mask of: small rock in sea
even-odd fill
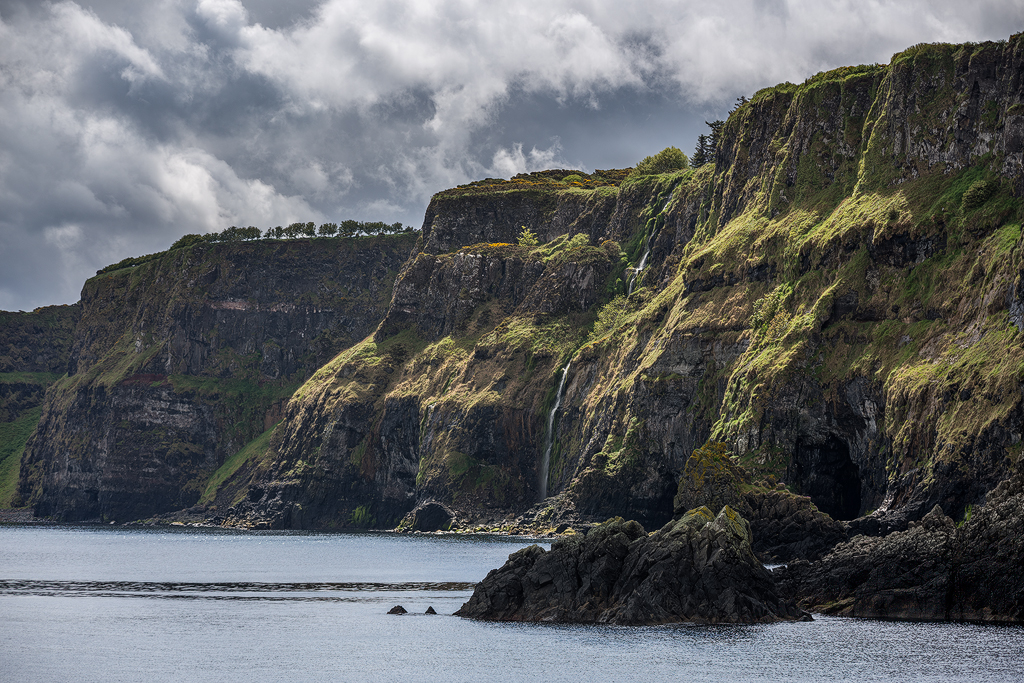
[[[435,615],[437,614],[433,607],[429,605],[425,613],[426,614],[431,615]]]
[[[389,610],[388,614],[406,614],[407,610],[400,605],[396,605],[390,610]]]

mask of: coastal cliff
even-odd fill
[[[20,500],[34,507],[36,515],[65,520],[134,520],[195,505],[206,492],[209,481],[234,454],[279,422],[283,403],[312,372],[339,351],[372,331],[385,311],[395,274],[408,255],[414,235],[387,238],[280,240],[196,245],[172,250],[134,266],[99,274],[84,285],[79,318],[66,364],[68,373],[47,392],[38,426],[24,450],[19,488]]]
[[[41,307],[29,312],[0,312],[0,509],[20,506],[22,502],[17,493],[21,457],[26,443],[38,423],[46,390],[50,385],[66,373],[74,332],[80,313],[80,306],[75,305]]]
[[[657,176],[551,171],[475,183],[438,194],[427,209],[421,242],[398,276],[389,310],[374,335],[336,356],[295,393],[260,465],[250,473],[249,495],[228,513],[229,523],[270,527],[393,526],[416,506],[437,503],[452,511],[455,527],[516,518],[536,529],[621,516],[654,528],[668,522],[686,461],[704,443],[723,442],[755,486],[803,496],[790,505],[874,533],[905,529],[938,504],[957,520],[1005,478],[1022,451],[1020,369],[1024,363],[1020,196],[1024,188],[1024,43],[1016,35],[1006,42],[975,45],[920,45],[895,56],[890,64],[845,68],[757,92],[725,121],[712,164]],[[540,236],[539,246],[518,243],[523,227]],[[847,534],[824,523],[834,542]]]
[[[996,43],[915,46],[883,65],[843,68],[757,92],[725,120],[711,164],[650,176],[622,170],[553,170],[475,182],[438,193],[427,208],[422,233],[389,239],[268,241],[187,247],[86,282],[65,376],[51,387],[21,463],[19,500],[56,519],[135,519],[181,509],[213,523],[257,528],[582,529],[615,515],[657,529],[693,508],[731,506],[750,521],[753,551],[763,560],[824,562],[846,542],[913,532],[936,505],[957,524],[982,505],[1019,464],[1022,454],[1024,339],[1021,234],[1024,164],[1024,39]]]

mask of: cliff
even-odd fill
[[[551,171],[480,181],[436,194],[426,211],[422,235],[378,240],[273,241],[188,247],[87,282],[65,376],[51,388],[22,462],[19,495],[40,514],[66,519],[131,519],[189,506],[218,522],[261,528],[409,527],[441,510],[432,526],[526,525],[545,530],[620,516],[657,529],[686,507],[731,505],[750,517],[755,551],[768,558],[818,557],[846,538],[906,531],[937,505],[958,522],[1021,461],[1024,310],[1021,249],[1021,197],[1024,192],[1024,41],[1015,35],[1000,44],[916,46],[883,65],[844,68],[760,91],[730,114],[711,165],[659,175]],[[720,464],[690,458],[721,442]],[[524,227],[539,235],[540,244],[518,243]]]
[[[48,390],[37,429],[28,442],[22,461],[19,494],[37,515],[64,520],[131,520],[194,506],[224,463],[280,420],[281,406],[299,384],[341,349],[370,334],[386,309],[396,272],[410,251],[415,235],[385,238],[280,240],[195,245],[170,251],[139,265],[98,275],[84,284],[80,315],[67,361],[67,374]]]
[[[845,68],[758,92],[728,117],[713,164],[674,173],[626,178],[605,171],[567,181],[568,171],[484,181],[441,193],[428,206],[420,246],[399,273],[389,310],[375,334],[332,359],[293,395],[261,461],[248,475],[248,496],[229,512],[229,523],[275,527],[392,526],[416,505],[436,500],[455,511],[458,525],[523,514],[538,525],[621,516],[656,528],[669,520],[683,467],[695,449],[710,441],[724,441],[750,477],[750,484],[771,492],[779,481],[811,501],[792,505],[870,530],[903,529],[939,504],[957,519],[1005,477],[1021,451],[1024,296],[1021,292],[1021,194],[1024,190],[1023,39],[1016,35],[1006,42],[975,45],[921,45],[896,55],[888,65]],[[536,248],[515,243],[523,226],[542,237]]]
[[[43,306],[31,312],[0,312],[0,510],[22,503],[16,495],[17,483],[20,471],[20,461],[26,442],[38,423],[46,388],[66,372],[74,329],[80,314],[80,306]]]

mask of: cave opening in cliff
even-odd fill
[[[860,470],[851,460],[848,445],[835,435],[829,435],[823,444],[814,444],[798,440],[786,478],[795,485],[801,494],[809,496],[814,504],[821,510],[837,520],[849,520],[857,518],[862,510]]]

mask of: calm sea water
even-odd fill
[[[471,595],[471,585],[528,541],[493,537],[419,536],[60,527],[0,527],[0,681],[499,681],[1020,681],[1024,672],[1024,627],[893,623],[827,618],[808,623],[748,626],[596,627],[480,623],[449,616]],[[411,613],[394,617],[385,612],[400,603]],[[439,616],[421,614],[432,605]]]

